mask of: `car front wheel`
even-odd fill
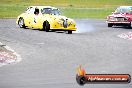
[[[47,32],[49,32],[50,28],[50,25],[48,21],[45,21],[43,24],[43,30]]]
[[[130,22],[130,25],[129,23],[128,28],[132,28],[132,22]]]
[[[114,24],[108,23],[108,27],[112,27],[113,25]]]
[[[68,31],[68,34],[72,34],[72,31]]]
[[[19,18],[18,23],[19,27],[21,28],[25,28],[24,18],[23,20],[23,18]]]

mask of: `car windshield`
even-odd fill
[[[44,8],[41,10],[42,14],[51,14],[56,15],[60,15],[60,11],[57,9],[48,8]]]
[[[115,12],[116,13],[125,13],[132,14],[132,7],[120,7],[116,9]]]

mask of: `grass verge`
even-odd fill
[[[0,3],[0,18],[15,18],[20,14],[25,11],[25,10],[28,6],[35,5],[48,5],[52,6],[59,7],[62,12],[62,14],[68,17],[75,18],[102,18],[100,19],[104,18],[113,11],[114,11],[114,10],[117,6],[124,5],[132,5],[132,4],[131,0],[47,0],[49,1],[45,0],[1,0]]]

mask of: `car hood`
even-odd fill
[[[53,15],[45,14],[43,15],[48,17],[46,18],[50,17],[49,18],[53,19],[57,19],[60,20],[58,19],[69,20],[74,20],[65,16],[59,15]]]
[[[112,13],[114,14],[108,16],[113,17],[128,17],[132,18],[132,14],[122,13]]]

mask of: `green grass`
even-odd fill
[[[15,18],[25,10],[28,6],[35,5],[47,5],[54,6],[60,8],[60,9],[62,12],[62,14],[72,18],[104,18],[113,11],[114,11],[114,10],[117,6],[124,5],[132,5],[132,4],[131,0],[1,0],[0,3],[0,18]]]
[[[113,9],[105,8],[64,8],[66,9],[61,9],[61,10],[63,13],[65,15],[72,18],[103,18],[103,19],[109,14],[113,11]]]

